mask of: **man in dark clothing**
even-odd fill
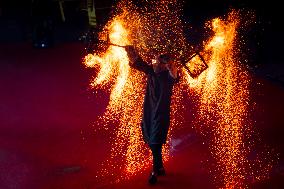
[[[142,124],[142,132],[144,140],[149,146],[152,152],[153,158],[153,170],[149,178],[149,183],[154,185],[157,181],[157,176],[161,175],[165,175],[165,171],[163,166],[162,157],[162,145],[166,143],[168,130],[170,123],[170,105],[173,86],[176,81],[177,77],[177,70],[174,63],[168,54],[157,56],[153,61],[151,65],[146,63],[142,59],[135,50],[133,46],[127,46],[126,49],[129,58],[130,66],[134,68],[147,74],[147,83],[146,92],[144,100],[143,115]]]

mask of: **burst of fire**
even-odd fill
[[[181,69],[181,82],[175,86],[172,102],[171,123],[171,131],[180,125],[180,120],[175,119],[181,107],[183,93],[193,89],[199,97],[198,104],[198,115],[196,119],[196,130],[205,135],[210,130],[209,149],[216,163],[214,173],[216,180],[223,180],[219,183],[221,188],[247,188],[246,179],[249,175],[247,168],[249,164],[246,158],[250,150],[244,142],[244,131],[250,131],[250,126],[247,120],[248,114],[249,87],[250,77],[244,68],[239,63],[237,51],[237,30],[240,24],[238,13],[233,11],[226,19],[215,18],[209,23],[214,34],[204,45],[202,54],[208,64],[209,68],[200,74],[198,78],[193,79],[185,69]],[[95,54],[90,54],[85,57],[85,66],[97,68],[98,72],[91,85],[97,87],[110,88],[110,101],[102,120],[118,120],[118,127],[114,130],[116,136],[112,145],[111,156],[111,161],[115,162],[116,156],[124,157],[124,163],[113,163],[113,169],[118,169],[123,173],[116,179],[127,178],[143,170],[151,164],[151,157],[143,142],[140,129],[141,116],[146,80],[143,74],[129,67],[127,54],[123,47],[110,46],[106,51]],[[109,22],[106,27],[111,43],[121,45],[135,45],[144,60],[148,61],[155,54],[169,51],[177,56],[191,50],[183,34],[182,22],[177,15],[181,15],[180,6],[177,0],[162,0],[150,3],[145,0],[146,9],[140,10],[128,1],[122,1],[118,6],[122,11]],[[198,65],[199,59],[195,58],[188,62],[189,66]],[[169,144],[163,151],[169,158]]]
[[[149,162],[142,152],[145,151],[143,147],[141,133],[140,134],[141,111],[143,100],[143,96],[145,81],[145,79],[142,74],[130,68],[127,54],[124,48],[114,46],[110,46],[102,55],[93,55],[89,54],[86,58],[85,65],[90,66],[99,65],[99,72],[92,85],[95,86],[101,86],[104,84],[114,83],[111,88],[110,101],[104,116],[105,120],[110,118],[119,120],[119,128],[115,131],[117,136],[113,145],[112,152],[112,159],[115,159],[119,155],[125,156],[125,161],[126,165],[123,169],[123,172],[127,172],[128,176],[142,169],[146,166]],[[130,44],[127,37],[127,31],[123,25],[123,20],[120,18],[115,18],[108,27],[110,34],[110,42],[115,44],[124,45]],[[114,168],[122,168],[120,164],[113,164]]]
[[[210,119],[204,119],[203,121],[212,126],[212,137],[210,150],[217,163],[218,177],[223,180],[223,188],[243,188],[245,173],[244,169],[246,161],[245,157],[248,149],[244,146],[243,135],[247,110],[247,105],[249,94],[248,88],[249,78],[247,74],[238,63],[238,59],[235,50],[237,30],[239,23],[237,15],[231,14],[226,22],[220,19],[214,19],[212,22],[212,28],[215,34],[205,47],[205,51],[211,51],[208,58],[210,69],[199,78],[203,85],[203,90],[201,96],[201,104],[199,112],[201,116],[205,114],[213,116],[218,119],[214,120]]]

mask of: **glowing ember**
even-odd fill
[[[247,110],[247,104],[249,93],[247,88],[248,86],[249,78],[244,70],[242,72],[240,65],[237,64],[237,54],[234,52],[236,39],[236,32],[239,22],[238,16],[232,13],[226,22],[218,19],[212,20],[212,28],[216,35],[206,45],[205,50],[212,52],[209,62],[210,68],[213,67],[209,76],[204,83],[204,88],[206,88],[201,95],[201,101],[200,114],[208,114],[218,119],[214,120],[203,120],[212,126],[212,131],[211,152],[217,163],[218,177],[223,180],[224,183],[222,183],[224,188],[243,188],[245,173],[244,167],[247,150],[244,146],[243,135],[243,129],[244,129]]]
[[[170,135],[177,127],[181,127],[182,120],[179,120],[178,113],[183,109],[182,102],[183,92],[194,91],[200,98],[195,102],[198,107],[198,115],[195,121],[196,131],[207,136],[211,154],[215,161],[216,167],[213,168],[214,176],[221,188],[247,188],[247,179],[252,171],[247,169],[252,165],[247,159],[250,148],[244,140],[251,131],[251,126],[248,119],[249,84],[250,80],[247,72],[239,63],[237,51],[237,30],[240,24],[238,13],[233,11],[226,19],[215,18],[209,24],[215,34],[206,43],[201,53],[210,67],[201,73],[197,71],[203,69],[201,60],[196,56],[187,64],[190,69],[196,70],[198,78],[192,78],[184,67],[180,66],[181,76],[179,84],[175,86],[172,104]],[[93,55],[89,54],[85,58],[85,66],[96,68],[98,72],[91,86],[110,90],[110,100],[106,112],[102,117],[106,127],[111,127],[116,136],[112,145],[111,158],[107,163],[111,162],[112,168],[105,169],[105,174],[113,175],[113,171],[122,175],[116,175],[116,181],[133,176],[149,167],[151,160],[148,149],[146,148],[141,135],[140,126],[145,86],[145,75],[129,67],[127,54],[123,47],[109,46],[107,50]],[[182,56],[190,56],[192,48],[187,43],[183,33],[183,23],[180,19],[182,5],[179,0],[142,1],[143,8],[138,8],[128,0],[120,2],[117,7],[117,14],[109,21],[101,35],[109,34],[110,43],[121,45],[134,45],[145,61],[150,61],[156,54],[170,52],[178,59]],[[260,177],[269,171],[270,165],[262,172],[258,172],[253,177]],[[108,120],[118,121],[118,127],[108,125]],[[169,143],[163,152],[168,160]],[[123,158],[123,163],[115,162],[118,156]]]

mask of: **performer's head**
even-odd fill
[[[172,59],[169,54],[162,54],[158,56],[158,59],[159,63],[164,64],[168,64],[171,60]]]

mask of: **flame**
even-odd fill
[[[113,164],[112,172],[115,169],[122,169],[123,175],[127,175],[128,177],[138,172],[149,165],[150,159],[150,154],[146,158],[141,152],[146,152],[141,134],[140,127],[144,91],[145,79],[143,74],[130,68],[127,54],[124,48],[115,46],[110,46],[103,54],[90,54],[85,57],[85,65],[88,67],[97,67],[99,71],[95,80],[90,84],[94,87],[99,87],[108,86],[112,83],[111,89],[110,100],[103,118],[105,120],[113,119],[114,120],[119,120],[119,127],[116,131],[116,137],[111,149],[111,158],[114,162],[118,155],[125,156],[125,166],[121,166],[121,164]],[[110,43],[121,45],[129,45],[129,41],[128,32],[125,27],[123,19],[120,17],[115,17],[108,26]],[[105,174],[112,174],[107,170],[105,170]],[[119,176],[117,179],[121,179]]]
[[[250,80],[247,74],[238,63],[238,57],[235,51],[236,39],[239,22],[238,16],[231,12],[227,21],[222,20],[217,18],[212,21],[212,28],[215,34],[205,47],[205,51],[210,51],[211,56],[209,60],[209,69],[201,76],[205,79],[203,88],[205,89],[201,95],[201,102],[199,113],[202,115],[207,114],[212,115],[217,119],[216,121],[208,120],[201,118],[207,124],[211,125],[212,133],[212,140],[208,142],[211,144],[211,152],[216,161],[218,173],[215,177],[223,180],[221,188],[245,188],[245,172],[246,156],[248,149],[244,146],[243,133],[247,110],[247,103],[249,96],[248,85]]]
[[[244,144],[245,131],[250,134],[250,124],[247,120],[248,116],[249,87],[250,79],[249,75],[245,68],[239,63],[237,45],[237,30],[240,24],[240,20],[237,12],[233,10],[226,19],[218,18],[211,20],[209,25],[214,34],[205,44],[201,53],[208,64],[209,68],[204,71],[196,78],[192,78],[185,68],[181,68],[181,82],[175,86],[171,107],[171,124],[169,134],[170,138],[176,128],[181,127],[182,123],[179,117],[180,110],[187,108],[182,105],[184,91],[190,96],[193,90],[199,98],[196,102],[198,109],[198,114],[194,123],[196,131],[208,137],[209,150],[217,166],[213,168],[214,176],[221,188],[247,188],[246,178],[251,174],[246,167],[250,166],[247,159],[250,148]],[[91,87],[109,89],[110,93],[110,100],[105,112],[102,117],[106,128],[110,127],[109,121],[116,120],[118,126],[111,130],[116,134],[112,144],[111,159],[105,162],[112,162],[103,172],[107,175],[111,175],[115,177],[117,182],[123,179],[127,179],[149,167],[151,163],[151,156],[143,141],[140,126],[146,79],[142,73],[129,67],[129,62],[125,48],[110,45],[106,51],[87,55],[84,62],[87,67],[94,67],[98,72],[91,84]],[[125,0],[119,3],[117,7],[122,12],[111,19],[105,28],[109,35],[110,43],[121,45],[134,44],[145,61],[151,60],[156,53],[170,52],[178,58],[180,52],[190,52],[191,48],[187,43],[183,33],[183,24],[179,17],[181,13],[181,7],[177,0],[164,0],[151,2],[145,1],[145,5],[152,4],[145,10],[140,10],[129,1]],[[200,69],[196,65],[200,64],[200,60],[196,56],[187,64],[195,69]],[[169,158],[169,140],[163,152],[167,161]],[[123,163],[116,161],[118,156],[123,158]],[[122,173],[118,175],[114,175],[114,171]],[[267,168],[264,172],[268,172]]]

